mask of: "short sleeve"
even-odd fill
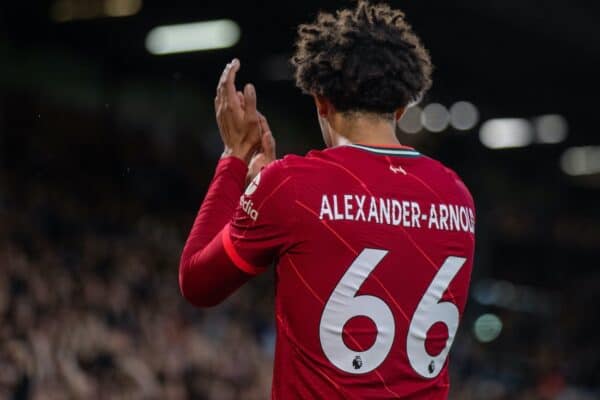
[[[240,269],[247,273],[255,275],[262,272],[293,243],[293,236],[294,216],[290,214],[294,200],[293,179],[281,161],[275,161],[260,172],[248,186],[240,198],[238,206],[230,223],[226,225],[222,233],[223,246],[232,262]]]

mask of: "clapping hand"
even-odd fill
[[[247,182],[250,182],[261,170],[264,167],[276,159],[276,143],[266,119],[263,115],[259,113],[259,121],[261,129],[261,147],[254,155],[251,160],[247,176]]]
[[[236,91],[235,82],[235,76],[240,67],[240,60],[234,59],[231,63],[227,64],[221,76],[217,89],[217,95],[215,99],[215,108],[219,129],[225,148],[223,156],[234,156],[240,158],[249,165],[247,181],[253,179],[263,167],[276,159],[275,141],[268,123],[264,115],[257,111],[256,103],[256,93],[253,85],[247,84],[244,88],[244,92]]]
[[[249,165],[253,155],[261,148],[261,122],[256,106],[256,94],[254,86],[250,84],[245,85],[243,92],[237,92],[235,85],[235,76],[240,67],[240,60],[234,59],[231,63],[227,64],[218,83],[215,103],[216,119],[224,146],[223,157],[232,156],[239,158]]]

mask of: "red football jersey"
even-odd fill
[[[309,153],[306,157],[288,156],[266,167],[246,189],[232,222],[224,228],[223,241],[226,252],[238,267],[249,273],[260,273],[276,262],[276,313],[277,335],[272,395],[274,399],[380,399],[388,398],[445,399],[449,390],[448,355],[465,306],[473,260],[475,212],[472,196],[454,172],[411,148],[348,145]]]

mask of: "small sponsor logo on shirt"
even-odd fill
[[[363,363],[361,358],[358,354],[354,359],[352,364],[353,364],[354,369],[358,370],[359,369],[362,367]]]
[[[252,200],[246,198],[246,195],[242,195],[240,199],[240,205],[241,207],[252,220],[256,221],[258,217],[259,213],[258,212],[254,207]]]
[[[260,182],[260,178],[261,174],[259,172],[247,187],[244,193],[240,199],[240,206],[243,210],[253,221],[257,220],[259,215],[258,211],[254,208],[254,204],[252,200],[248,198],[250,196],[256,191]]]
[[[260,176],[261,176],[260,172],[259,172],[247,187],[244,193],[245,196],[249,196],[253,194],[256,190],[260,182]]]
[[[428,366],[428,370],[430,374],[433,374],[435,371],[435,362],[433,359]]]

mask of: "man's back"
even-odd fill
[[[265,266],[274,253],[278,256],[276,298],[277,341],[272,398],[376,399],[389,398],[435,399],[446,398],[448,390],[447,356],[465,305],[473,259],[474,241],[474,205],[468,190],[456,175],[439,163],[407,147],[386,148],[351,145],[310,153],[305,157],[289,156],[266,168],[248,188],[224,239],[232,254],[250,264]]]

